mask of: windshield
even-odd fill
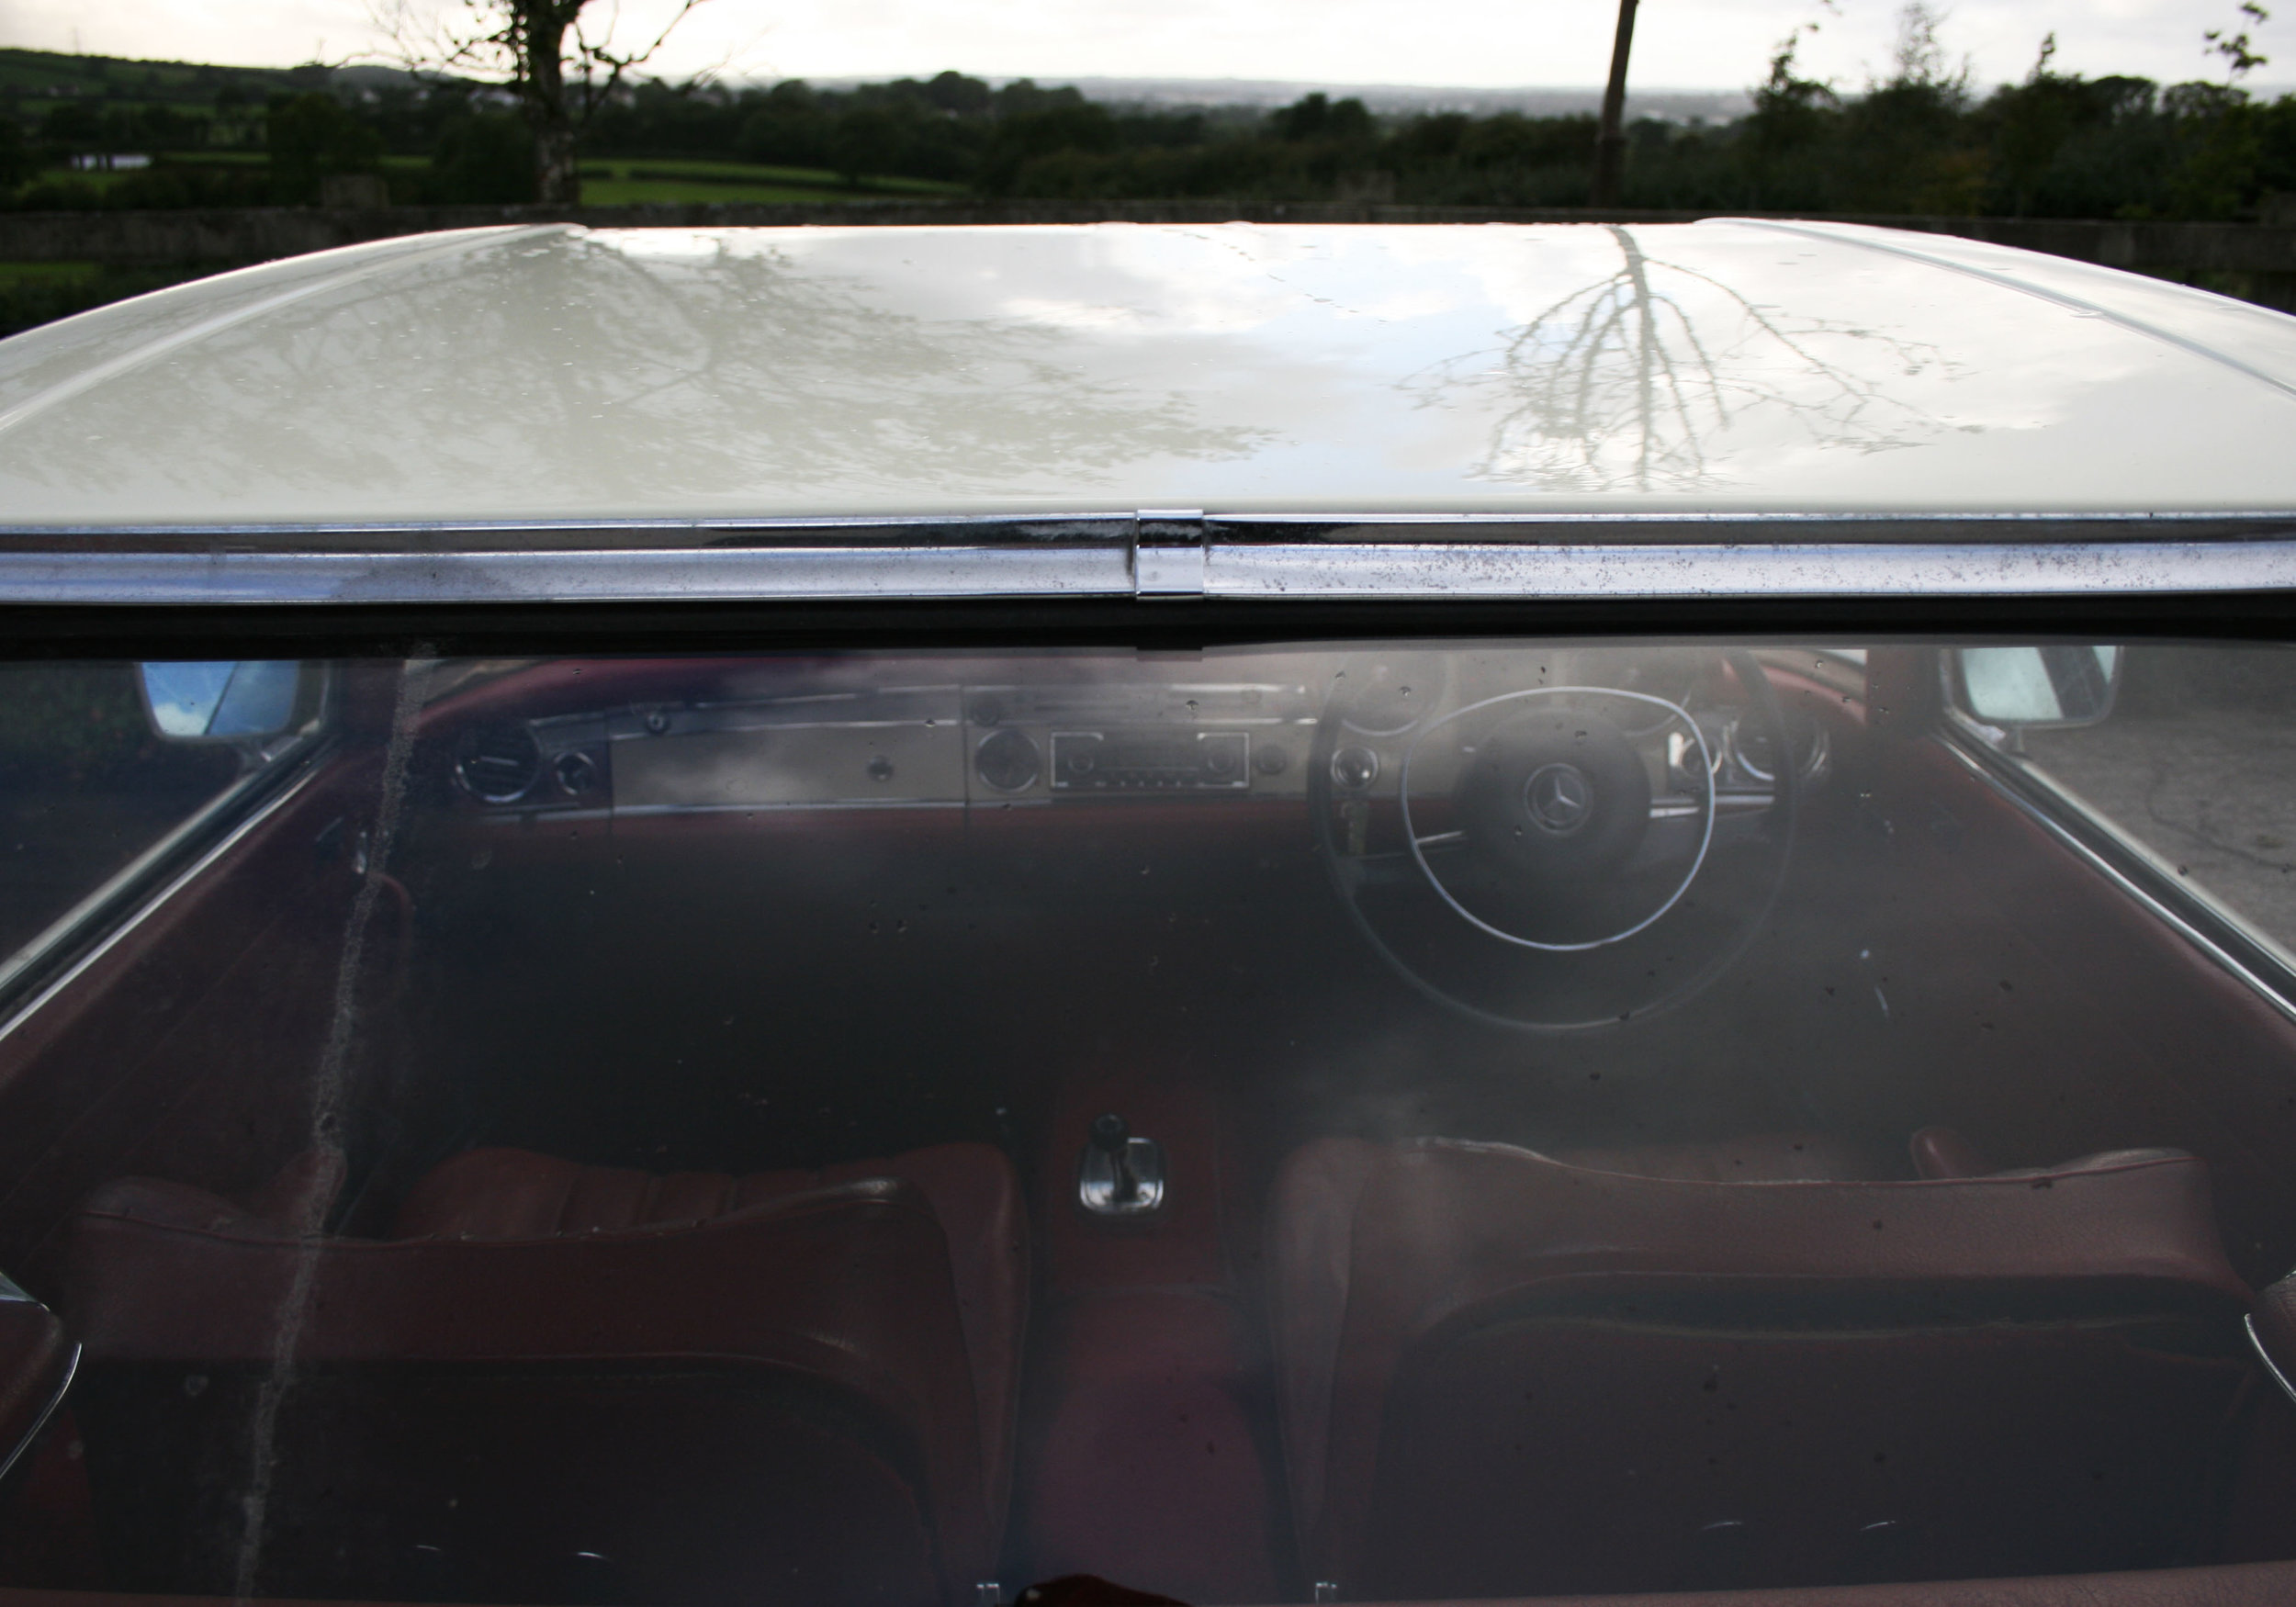
[[[1049,1580],[1052,1602],[1417,1601],[2071,1574],[2296,1556],[2296,1415],[2243,1331],[2257,1295],[2296,1263],[2296,1022],[2280,944],[2296,942],[2295,660],[2280,646],[2005,639],[1962,643],[1376,639],[1168,651],[1099,648],[11,667],[0,703],[0,1587],[371,1601],[992,1607]]]

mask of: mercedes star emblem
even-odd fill
[[[1573,764],[1559,762],[1547,765],[1533,772],[1525,786],[1525,805],[1534,822],[1542,829],[1556,836],[1569,836],[1581,829],[1592,816],[1593,806],[1593,791],[1584,773]]]

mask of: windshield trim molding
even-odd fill
[[[2229,541],[1629,544],[1583,542],[1531,545],[1484,542],[1190,541],[1187,522],[1165,517],[1125,544],[779,545],[590,550],[396,551],[0,552],[0,606],[335,606],[1168,597],[1248,601],[1518,600],[1541,601],[2073,597],[2106,592],[2127,597],[2296,591],[2296,535]]]
[[[2296,509],[2234,511],[1305,511],[1222,512],[1145,510],[731,517],[252,521],[196,523],[0,523],[0,552],[346,553],[605,551],[825,545],[1021,546],[1152,544],[1182,526],[1189,539],[1243,545],[1471,543],[1528,545],[1957,545],[2296,539]]]

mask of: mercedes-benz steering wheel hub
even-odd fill
[[[1525,812],[1537,827],[1559,837],[1574,835],[1587,824],[1593,812],[1593,790],[1583,771],[1569,762],[1555,762],[1536,770],[1525,783]]]

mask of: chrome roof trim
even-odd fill
[[[162,605],[403,604],[590,602],[1131,595],[1130,547],[1112,545],[1064,547],[906,545],[376,554],[312,552],[0,554],[0,604]]]
[[[1258,542],[1208,540],[1201,548],[1200,582],[1175,588],[1159,564],[1154,585],[1132,544],[773,545],[694,548],[439,552],[0,552],[0,605],[130,606],[498,604],[1129,597],[1147,592],[1238,600],[1668,600],[2155,595],[2296,590],[2296,537],[2223,542],[1819,544],[1586,544]]]
[[[2296,539],[2258,539],[2234,543],[2159,542],[1987,544],[1888,544],[1578,545],[1527,547],[1482,544],[1210,545],[1207,560],[1207,594],[1235,597],[1629,599],[2074,596],[2100,590],[2154,595],[2296,589]]]

